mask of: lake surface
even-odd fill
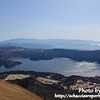
[[[31,71],[48,72],[53,72],[62,74],[66,76],[74,75],[89,76],[96,76],[100,75],[100,64],[94,63],[89,63],[84,61],[82,62],[73,61],[73,60],[66,58],[54,58],[56,59],[48,60],[44,60],[32,61],[28,59],[19,59],[15,61],[20,61],[23,63],[20,65],[18,65],[14,67],[10,68],[0,67],[0,72],[15,70],[19,70],[18,69],[20,70]]]

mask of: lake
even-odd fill
[[[89,76],[96,76],[100,75],[100,64],[95,63],[91,63],[83,61],[83,62],[74,61],[70,59],[66,58],[54,58],[56,59],[48,60],[44,60],[32,61],[28,59],[19,59],[14,61],[19,61],[23,63],[21,64],[11,68],[6,68],[2,66],[0,68],[0,72],[15,70],[19,70],[32,71],[47,72],[53,72],[62,74],[66,76],[74,75]]]

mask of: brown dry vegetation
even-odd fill
[[[10,83],[5,81],[1,81],[0,79],[0,100],[44,100],[42,99],[36,95],[21,87],[15,84]]]

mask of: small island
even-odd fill
[[[0,59],[0,66],[4,66],[6,68],[14,67],[14,66],[22,64],[22,62],[9,60],[4,59]]]
[[[14,67],[14,66],[22,64],[22,62],[16,61],[8,61],[5,65],[4,63],[4,67],[7,68]]]
[[[49,55],[45,54],[38,54],[33,56],[32,56],[28,59],[33,60],[49,60],[53,59],[53,57]]]

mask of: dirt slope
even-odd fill
[[[44,100],[42,99],[36,95],[19,86],[15,84],[10,83],[5,81],[0,80],[0,100]]]

